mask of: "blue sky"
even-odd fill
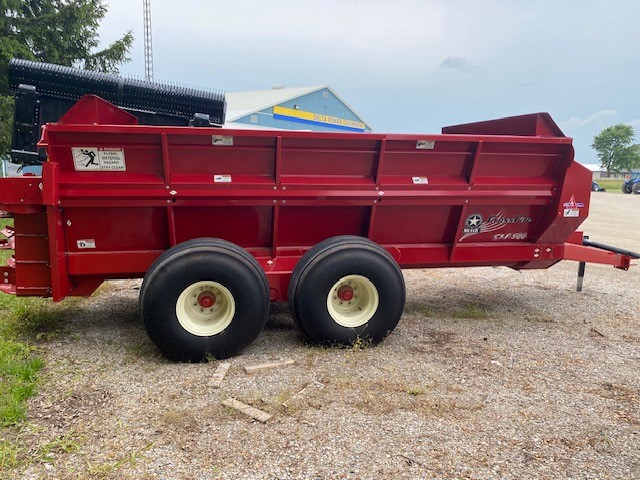
[[[154,78],[227,91],[267,89],[277,84],[295,87],[329,84],[376,132],[439,133],[441,126],[542,111],[548,111],[567,135],[573,137],[578,162],[597,163],[591,144],[594,135],[606,127],[620,122],[632,124],[640,136],[640,1],[545,1],[451,0],[447,1],[309,0],[287,0],[219,2],[208,0],[151,0],[153,28]],[[135,40],[130,62],[122,67],[121,73],[143,76],[143,0],[108,0],[109,10],[100,31],[104,44],[133,29]]]

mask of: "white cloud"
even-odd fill
[[[598,2],[541,0],[526,3],[495,0],[398,0],[392,3],[381,0],[330,0],[323,2],[289,0],[232,2],[152,0],[154,68],[157,78],[230,91],[254,90],[281,83],[291,86],[329,84],[380,131],[407,132],[433,132],[443,125],[545,110],[562,121],[561,128],[574,138],[577,154],[586,158],[592,155],[591,142],[600,129],[627,119],[640,119],[640,101],[636,79],[640,77],[640,57],[639,0]],[[101,38],[106,44],[132,29],[136,38],[131,62],[122,66],[122,73],[142,76],[144,70],[142,4],[128,0],[109,0],[109,13],[101,24]],[[640,139],[640,125],[634,123]]]
[[[592,114],[585,118],[575,116],[559,123],[560,128],[568,132],[577,130],[597,124],[604,120],[617,116],[617,111],[613,109],[604,109]]]
[[[471,61],[463,57],[455,57],[449,56],[441,63],[440,68],[444,68],[453,70],[464,73],[470,73],[474,71],[474,66]]]

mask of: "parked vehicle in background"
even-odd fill
[[[606,189],[602,187],[596,182],[592,182],[591,191],[596,192],[605,192],[606,190]]]
[[[622,185],[622,189],[623,193],[629,194],[631,193],[640,194],[640,172],[634,172],[627,178],[625,180]]]

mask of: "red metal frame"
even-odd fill
[[[438,135],[399,135],[268,131],[135,125],[131,116],[96,97],[87,96],[56,124],[46,125],[40,146],[46,147],[50,160],[43,165],[42,177],[0,179],[0,208],[13,213],[16,220],[16,266],[0,268],[7,281],[1,290],[22,295],[40,295],[59,300],[68,295],[89,295],[104,279],[142,277],[155,258],[172,245],[197,237],[218,237],[237,243],[255,256],[268,275],[273,300],[286,300],[288,279],[298,259],[317,242],[335,235],[351,234],[369,237],[387,249],[403,268],[450,266],[504,265],[516,268],[546,268],[563,259],[598,262],[628,269],[629,257],[582,246],[581,235],[575,231],[588,215],[591,173],[574,161],[571,139],[564,137],[546,113],[450,128],[457,132]],[[72,148],[121,148],[127,165],[124,171],[78,171],[74,165]],[[213,136],[232,137],[232,145],[214,145]],[[508,134],[491,136],[491,128]]]

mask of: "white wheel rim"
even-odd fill
[[[337,324],[349,328],[353,328],[361,326],[367,323],[373,316],[377,310],[379,303],[379,297],[377,289],[369,279],[360,275],[349,275],[339,279],[330,289],[327,299],[327,308],[330,315]]]
[[[210,336],[218,334],[225,330],[230,325],[235,313],[235,304],[234,297],[228,289],[219,283],[211,281],[200,281],[189,286],[179,295],[176,305],[176,315],[181,326],[191,334],[199,336]]]

